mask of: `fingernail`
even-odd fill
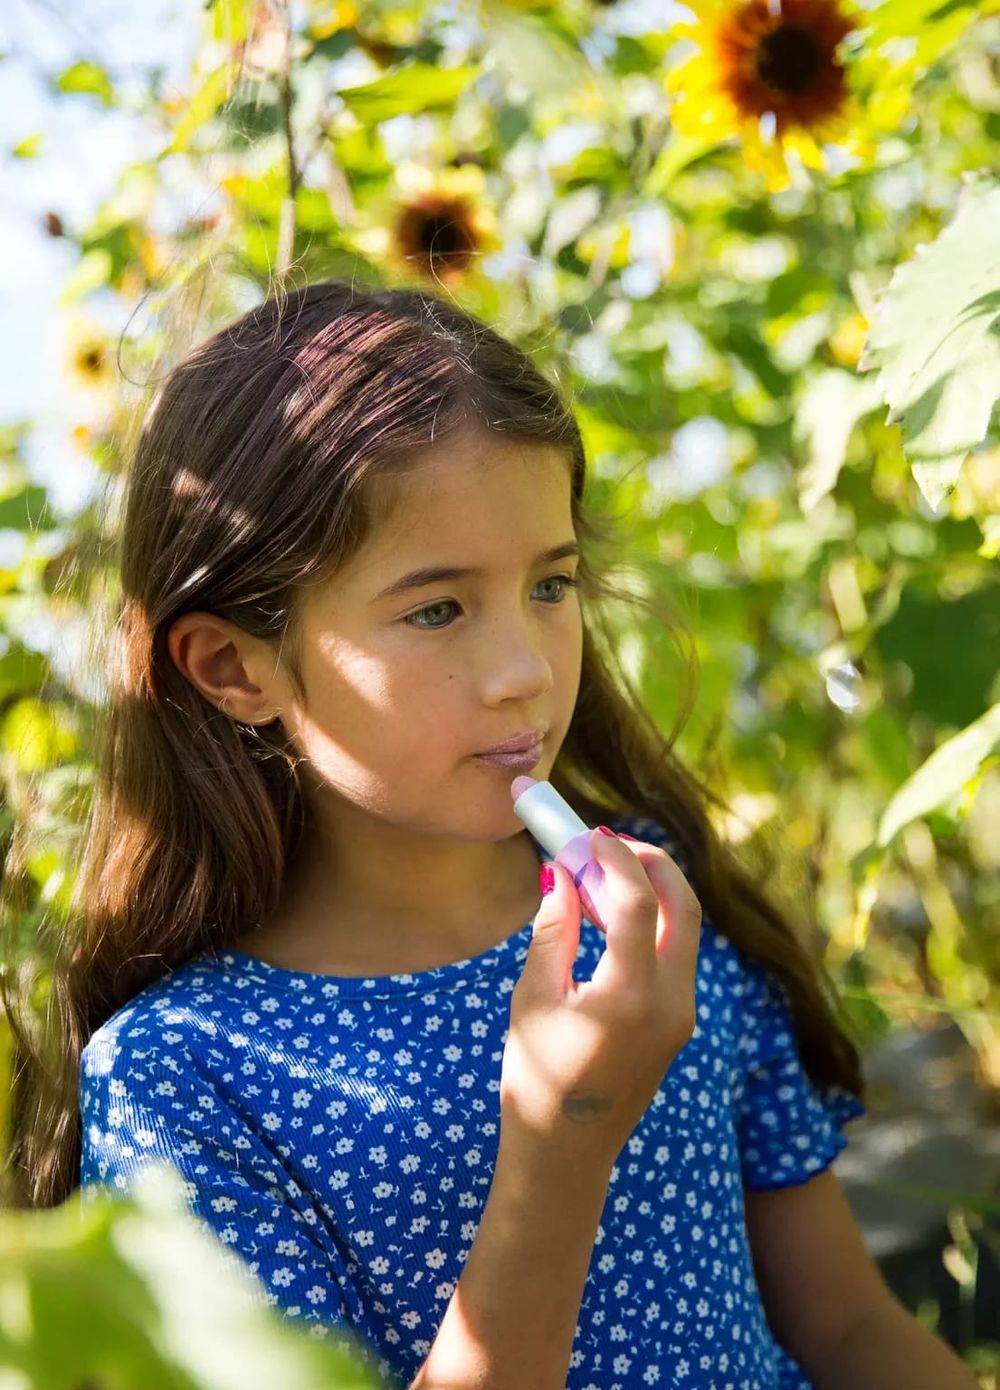
[[[606,826],[602,825],[597,827],[600,833],[613,838],[618,838],[614,832]]]
[[[618,838],[623,840],[638,843],[642,842],[635,837],[633,837],[624,833],[620,832]]]
[[[555,877],[553,867],[549,864],[542,864],[539,869],[539,884],[541,895],[545,896],[554,890],[555,884]]]

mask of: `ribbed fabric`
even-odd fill
[[[479,956],[420,973],[370,978],[335,977],[279,969],[233,949],[201,955],[144,989],[93,1034],[83,1054],[80,1077],[83,1141],[80,1184],[125,1191],[141,1167],[154,1159],[171,1163],[183,1178],[190,1208],[240,1257],[253,1293],[323,1337],[349,1328],[362,1339],[389,1386],[407,1385],[427,1355],[468,1257],[488,1195],[499,1137],[499,1079],[511,1001],[530,942],[531,925]],[[623,1390],[651,1386],[706,1390],[809,1390],[810,1383],[771,1338],[755,1279],[745,1225],[743,1192],[803,1183],[829,1165],[846,1142],[839,1129],[865,1108],[845,1091],[816,1092],[800,1066],[785,990],[704,919],[699,953],[694,1034],[672,1064],[614,1167],[583,1295],[567,1378],[567,1390]],[[604,948],[604,935],[585,918],[573,977],[589,980]],[[683,869],[683,858],[657,823],[629,816],[611,826],[667,848]]]

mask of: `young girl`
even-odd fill
[[[181,1173],[192,1210],[243,1258],[258,1294],[320,1335],[358,1334],[389,1385],[592,1390],[639,1388],[971,1387],[969,1372],[894,1301],[867,1255],[830,1169],[847,1120],[864,1113],[858,1052],[840,1023],[831,986],[764,892],[711,832],[705,788],[685,770],[624,679],[602,603],[641,600],[608,584],[597,555],[607,533],[584,505],[585,460],[579,429],[554,388],[519,349],[451,304],[412,289],[364,292],[334,281],[275,296],[192,351],[163,384],[129,467],[121,531],[120,652],[80,881],[81,929],[56,962],[63,1045],[74,1095],[49,1104],[21,1150],[35,1205],[57,1204],[78,1184],[124,1191],[148,1161],[167,1161]],[[606,933],[585,918],[566,869],[543,865],[544,853],[512,811],[511,778],[525,770],[555,785],[588,822],[613,903]],[[522,733],[538,741],[518,768],[482,755]]]

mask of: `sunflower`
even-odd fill
[[[871,154],[870,137],[858,133],[860,114],[838,51],[842,42],[861,22],[842,0],[685,0],[699,22],[676,27],[697,42],[700,52],[667,75],[665,87],[675,98],[672,119],[677,132],[711,140],[739,134],[750,166],[764,171],[771,190],[783,188],[790,182],[785,154],[793,150],[809,168],[824,168],[820,141],[843,143],[858,153]],[[772,125],[769,139],[761,133],[764,122]]]
[[[102,391],[111,384],[115,376],[114,349],[102,328],[87,320],[73,316],[67,324],[64,359],[70,382],[89,391]]]
[[[395,257],[409,271],[435,281],[454,281],[465,277],[487,253],[499,247],[494,218],[485,200],[485,173],[476,163],[462,163],[459,167],[441,168],[435,171],[413,164],[396,170],[400,191],[391,232],[391,248]]]
[[[447,278],[463,274],[475,257],[478,241],[474,224],[474,210],[465,198],[438,193],[430,193],[420,196],[402,209],[394,230],[398,252],[423,274],[431,278]]]

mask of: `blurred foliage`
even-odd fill
[[[310,1337],[264,1306],[265,1293],[237,1256],[225,1250],[211,1229],[192,1219],[186,1209],[181,1180],[167,1164],[149,1164],[126,1198],[88,1187],[54,1210],[0,1216],[0,1383],[12,1390],[35,1386],[50,1390],[73,1390],[100,1385],[103,1390],[131,1390],[146,1385],[161,1390],[274,1390],[275,1385],[294,1385],[299,1390],[377,1390],[378,1378],[362,1368],[368,1356],[355,1338],[346,1338],[344,1346]]]
[[[115,586],[102,557],[111,525],[97,494],[115,495],[141,390],[207,333],[260,300],[277,281],[345,277],[361,285],[429,283],[522,344],[571,392],[589,448],[591,500],[621,516],[636,583],[669,592],[690,625],[701,667],[697,711],[678,741],[681,753],[728,796],[720,832],[746,850],[785,849],[771,887],[816,922],[818,949],[842,986],[861,1040],[951,1017],[974,1048],[984,1094],[995,1102],[1000,1073],[1000,440],[996,404],[1000,374],[1000,187],[1000,4],[945,0],[874,0],[859,10],[835,0],[800,0],[795,27],[762,0],[692,0],[689,11],[627,3],[466,0],[458,6],[373,0],[276,3],[208,2],[189,86],[179,93],[155,70],[129,107],[162,134],[156,158],[127,168],[88,226],[66,226],[56,188],[45,228],[77,251],[64,287],[68,447],[94,477],[94,498],[73,517],[56,517],[25,465],[26,420],[0,436],[0,524],[23,540],[19,561],[0,571],[0,749],[6,860],[3,911],[16,917],[27,957],[43,910],[68,910],[91,770],[93,711],[105,687],[86,640],[88,618]],[[622,659],[663,726],[672,726],[679,672],[653,632],[622,631]],[[125,104],[115,76],[89,60],[49,75],[60,100],[114,108]],[[969,1349],[984,1385],[996,1384],[996,1354]],[[22,139],[9,157],[37,158],[42,133]],[[750,56],[741,82],[729,39]]]

